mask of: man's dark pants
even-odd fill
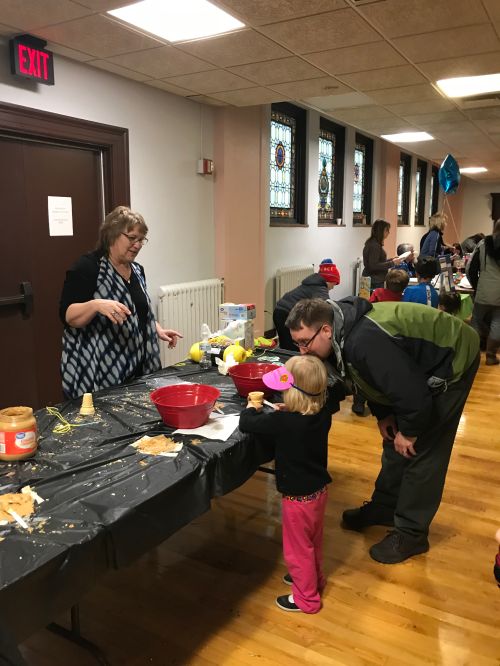
[[[462,413],[479,364],[479,354],[459,381],[449,385],[446,391],[434,396],[430,424],[426,431],[420,435],[414,445],[418,455],[408,459],[396,452],[392,441],[383,440],[382,467],[375,484],[372,502],[394,509],[394,525],[398,531],[415,536],[427,535],[432,521],[440,505],[452,449]]]

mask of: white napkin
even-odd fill
[[[221,415],[212,413],[207,423],[204,425],[197,428],[189,429],[181,429],[175,430],[173,434],[179,434],[198,435],[210,439],[225,441],[229,438],[238,426],[240,414]]]

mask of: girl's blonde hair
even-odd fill
[[[293,357],[286,362],[285,366],[292,374],[294,378],[294,384],[299,387],[302,391],[292,387],[283,392],[284,403],[289,412],[298,412],[303,415],[313,415],[318,413],[325,404],[327,393],[327,373],[323,362],[315,356],[307,355]],[[317,395],[308,395],[302,392],[303,390],[310,394],[319,394]]]

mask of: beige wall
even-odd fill
[[[268,174],[267,163],[261,152],[262,107],[251,107],[238,109],[217,109],[214,132],[215,162],[214,220],[215,228],[215,263],[217,275],[225,278],[225,301],[240,303],[251,302],[256,304],[258,314],[255,324],[255,335],[262,335],[264,331],[264,284],[265,280],[264,261],[265,246],[264,242],[267,206],[263,206],[263,201],[267,201]]]

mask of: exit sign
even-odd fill
[[[40,39],[29,35],[21,35],[10,39],[11,70],[12,74],[48,85],[54,85],[54,80],[53,53],[45,49],[46,41]]]

